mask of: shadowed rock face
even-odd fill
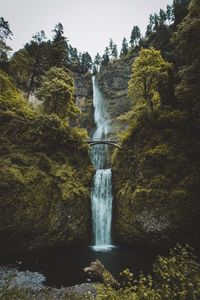
[[[106,111],[108,112],[108,116],[111,121],[114,132],[117,125],[117,121],[116,119],[119,115],[124,113],[130,110],[131,106],[131,100],[127,97],[128,83],[130,79],[131,73],[131,66],[133,62],[134,58],[133,56],[114,61],[110,63],[105,67],[102,68],[97,77],[99,87],[103,95],[105,101]]]
[[[46,247],[56,247],[60,245],[79,244],[87,244],[90,240],[90,189],[93,169],[89,158],[87,146],[72,135],[77,131],[69,127],[63,128],[61,123],[57,117],[53,116],[40,116],[30,119],[7,112],[1,112],[0,116],[1,132],[0,151],[1,155],[0,170],[0,255],[12,254],[33,249],[38,249]]]
[[[75,86],[75,93],[76,103],[79,108],[81,112],[81,115],[76,125],[80,127],[86,128],[90,135],[95,126],[94,121],[94,114],[93,101],[92,82],[92,78],[91,74],[85,74],[73,73],[74,82]]]

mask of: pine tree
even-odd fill
[[[126,38],[124,36],[122,43],[122,48],[121,49],[120,56],[124,56],[127,55],[128,51],[128,43]]]
[[[118,51],[117,46],[116,44],[113,44],[112,53],[111,52],[113,59],[117,59],[118,55]]]
[[[99,53],[97,53],[94,59],[94,65],[96,68],[96,69],[98,73],[101,63],[101,57]]]
[[[173,11],[172,6],[168,5],[167,5],[166,15],[168,23],[168,25],[170,25],[172,20],[173,15]]]
[[[179,24],[187,14],[188,12],[188,7],[191,0],[174,0],[173,3],[173,12],[175,25]]]
[[[46,37],[44,31],[42,31],[35,34],[30,42],[31,43],[27,43],[24,48],[28,53],[32,60],[32,69],[28,86],[27,93],[27,98],[29,98],[30,94],[36,90],[40,85],[42,77],[45,73],[50,67],[51,66],[51,62],[49,58],[49,55],[51,58],[51,45],[50,41],[46,42]]]
[[[109,51],[111,57],[112,55],[113,47],[114,43],[112,39],[110,39],[109,44]]]
[[[6,20],[2,17],[0,17],[0,40],[6,41],[5,40],[8,38],[13,35],[9,25],[8,21],[4,21]]]
[[[79,60],[78,55],[78,50],[70,45],[69,45],[68,49],[69,53],[69,60],[74,61],[78,61]]]
[[[68,51],[69,51],[68,47],[68,43],[67,39],[64,35],[64,28],[62,24],[60,23],[58,23],[53,30],[54,36],[53,35],[52,48],[52,58],[53,62],[52,65],[55,66],[64,68],[68,66],[69,60],[69,56]]]
[[[155,13],[153,17],[154,19],[154,29],[153,27],[154,31],[157,31],[159,26],[159,16]]]
[[[109,49],[107,46],[102,57],[101,64],[101,66],[105,66],[108,65],[108,64],[110,61]]]
[[[27,50],[25,49],[20,49],[20,50],[14,53],[10,61],[10,66],[9,68],[16,85],[16,87],[24,91],[24,92],[28,92],[29,87],[29,83],[31,76],[33,68],[34,61],[30,56]]]
[[[137,46],[141,37],[141,35],[140,30],[138,26],[134,26],[132,31],[131,34],[130,41],[131,47]]]
[[[164,10],[162,9],[160,9],[159,16],[159,24],[160,26],[164,25],[167,19],[167,16]]]
[[[6,44],[6,40],[12,36],[12,32],[10,28],[9,24],[2,16],[0,19],[0,69],[1,67],[4,71],[8,71],[8,66],[7,68],[8,62],[8,55],[9,53],[12,49]]]
[[[93,75],[95,75],[99,72],[98,71],[95,65],[93,65],[92,72]]]
[[[87,52],[83,53],[81,56],[81,61],[80,59],[82,70],[84,73],[89,72],[87,71],[91,70],[93,64],[92,59],[89,53]]]

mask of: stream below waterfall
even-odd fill
[[[0,265],[5,265],[9,268],[16,268],[20,271],[30,271],[35,273],[28,273],[28,278],[26,278],[26,284],[29,283],[29,286],[35,286],[35,277],[38,277],[38,273],[42,274],[45,278],[44,284],[47,286],[60,288],[70,286],[87,282],[87,278],[82,269],[87,266],[96,259],[99,259],[112,274],[117,278],[120,272],[126,268],[128,268],[136,274],[138,274],[142,271],[147,274],[152,271],[152,263],[155,257],[155,253],[148,251],[149,250],[130,246],[119,246],[112,248],[108,251],[102,250],[97,251],[88,246],[89,247],[76,247],[70,248],[50,249],[43,251],[36,252],[16,257],[10,257],[6,260],[0,261]],[[20,280],[25,280],[19,275],[18,284]],[[0,281],[0,287],[1,285],[1,279]]]

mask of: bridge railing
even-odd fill
[[[105,142],[118,142],[118,139],[110,138],[102,138],[104,139],[98,138],[92,138],[85,141],[88,142],[102,142],[100,141]]]

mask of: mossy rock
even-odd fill
[[[199,220],[200,216],[200,206],[199,202],[200,188],[200,178],[199,174],[200,166],[200,159],[199,135],[200,123],[191,120],[187,113],[176,110],[172,111],[163,109],[152,114],[138,116],[137,122],[132,126],[124,136],[122,143],[121,149],[118,149],[114,159],[113,175],[114,195],[114,218],[113,227],[115,240],[119,243],[127,243],[132,244],[136,242],[140,243],[142,242],[157,245],[186,241],[191,242],[199,241],[200,224]]]
[[[0,255],[4,255],[16,253],[33,249],[37,249],[47,247],[57,247],[61,245],[72,245],[89,244],[91,237],[90,190],[93,173],[93,168],[90,161],[88,147],[84,142],[85,134],[81,129],[71,128],[54,115],[49,116],[33,114],[25,115],[19,114],[6,109],[1,111],[0,116],[1,141],[0,148],[1,157],[0,167]]]

